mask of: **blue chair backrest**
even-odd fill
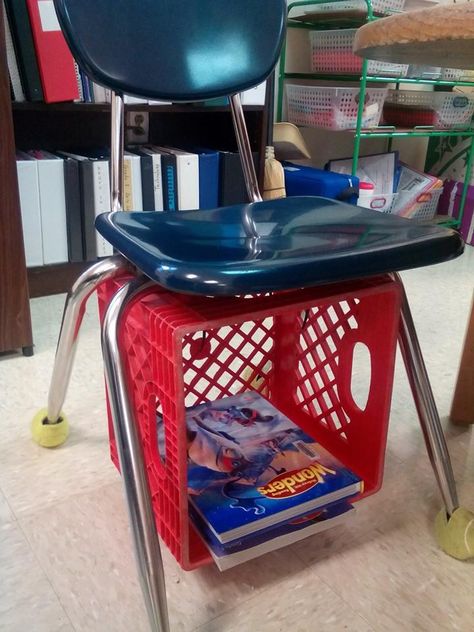
[[[277,61],[285,33],[286,15],[286,0],[54,0],[57,14],[64,34],[75,59],[93,80],[122,94],[126,93],[153,99],[179,101],[198,101],[239,92],[262,82],[271,72]]]

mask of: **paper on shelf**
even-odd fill
[[[374,194],[382,194],[393,193],[396,185],[396,172],[398,164],[398,152],[390,152],[359,157],[358,167],[355,175],[362,181],[374,184]],[[328,168],[331,171],[351,175],[352,171],[352,158],[336,160],[329,161]]]
[[[443,182],[435,176],[421,172],[403,163],[400,163],[401,167],[399,184],[398,189],[399,196],[395,202],[392,212],[399,215],[406,216],[410,214],[412,208],[423,195],[428,193],[430,190],[440,188]]]

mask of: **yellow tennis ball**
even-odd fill
[[[69,433],[69,425],[66,417],[62,411],[58,422],[53,424],[45,423],[47,416],[47,409],[45,408],[38,411],[34,417],[31,424],[31,431],[33,440],[41,446],[44,447],[51,448],[56,447],[64,443]]]
[[[460,560],[466,560],[474,557],[474,513],[462,507],[454,511],[449,520],[445,509],[441,510],[436,518],[435,525],[435,531],[437,540],[440,547],[449,555]]]

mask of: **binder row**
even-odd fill
[[[94,222],[97,215],[111,210],[109,160],[109,150],[58,151],[53,153],[42,150],[17,151],[16,157],[26,261],[28,267],[70,262],[90,261],[113,254],[112,247],[95,229]],[[125,153],[123,175],[124,191],[123,210],[168,212],[213,208],[248,202],[239,153],[200,148],[193,151],[150,145],[130,146]],[[254,154],[255,165],[259,155]]]
[[[47,103],[70,101],[93,103],[108,103],[111,99],[110,91],[94,82],[78,67],[68,47],[59,25],[52,0],[3,0],[2,6],[4,13],[6,48],[12,98],[16,102],[31,101],[43,101]],[[242,102],[247,105],[265,105],[265,83],[243,93]],[[137,104],[166,105],[170,102],[142,99],[125,94],[125,104]]]

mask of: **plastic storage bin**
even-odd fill
[[[349,0],[345,2],[330,3],[318,5],[317,8],[311,9],[312,14],[317,11],[331,12],[352,10],[357,10],[366,13],[367,7],[365,0]],[[372,4],[373,12],[377,15],[383,15],[402,11],[405,4],[405,0],[372,0]]]
[[[429,79],[436,80],[453,81],[451,82],[459,81],[465,78],[469,80],[469,71],[451,68],[446,68],[416,65],[410,65],[407,72],[407,76],[411,78]]]
[[[443,188],[434,189],[426,193],[420,194],[417,198],[413,200],[413,193],[406,191],[399,191],[398,198],[394,207],[394,213],[401,215],[401,216],[420,221],[433,219],[436,214],[440,199],[443,192]],[[405,208],[408,204],[411,208]]]
[[[383,113],[384,123],[402,127],[433,126],[439,128],[468,127],[474,112],[474,96],[448,92],[437,92],[402,90],[390,90],[385,102]]]
[[[158,532],[182,567],[188,570],[212,561],[207,549],[189,521],[187,491],[187,450],[184,420],[186,407],[257,388],[277,407],[321,443],[364,480],[364,490],[359,499],[378,490],[382,481],[400,306],[400,285],[387,275],[374,278],[270,295],[218,299],[174,294],[153,288],[128,308],[119,342],[125,358],[131,404],[141,437]],[[111,280],[100,288],[99,297],[101,315],[120,284]],[[157,442],[157,413],[163,416],[165,431],[165,454],[159,454]],[[365,238],[364,227],[353,226],[354,241]],[[109,421],[112,459],[118,464],[112,428]],[[365,345],[366,362],[361,364],[358,348]]]
[[[374,193],[366,207],[383,213],[391,213],[397,200],[398,194],[396,193]]]
[[[288,120],[297,125],[317,127],[336,130],[352,129],[356,127],[360,90],[360,88],[311,86],[288,84],[286,88],[287,94]],[[381,118],[383,103],[387,93],[387,88],[369,88],[366,92],[365,103],[362,120],[362,127],[377,127]]]
[[[354,39],[357,29],[339,29],[341,30],[310,31],[311,55],[311,66],[313,72],[332,73],[361,73],[363,59],[352,52]],[[405,77],[409,65],[395,64],[371,60],[368,64],[368,73],[396,77]]]

